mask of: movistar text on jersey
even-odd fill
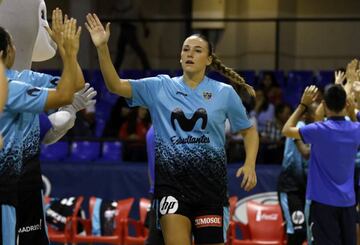
[[[200,137],[194,137],[189,135],[188,137],[184,138],[176,136],[172,136],[171,139],[172,144],[178,145],[181,144],[203,144],[210,143],[210,138],[203,135]]]

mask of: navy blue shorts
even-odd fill
[[[347,207],[336,207],[327,205],[312,201],[310,207],[310,214],[309,218],[310,228],[313,236],[313,240],[315,245],[330,245],[328,244],[337,245],[356,245],[356,211],[355,206]]]

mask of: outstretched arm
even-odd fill
[[[87,20],[85,25],[91,36],[92,41],[97,49],[99,59],[100,67],[106,86],[110,92],[117,94],[126,98],[132,98],[132,90],[129,81],[124,79],[120,79],[113,64],[111,60],[109,49],[107,44],[110,34],[110,23],[107,23],[105,29],[96,14],[89,14],[86,16]]]
[[[49,91],[45,107],[45,110],[57,108],[67,105],[72,103],[75,90],[75,81],[73,80],[77,78],[77,55],[79,48],[79,40],[81,31],[81,27],[77,28],[75,19],[71,19],[65,22],[65,27],[64,32],[62,36],[62,46],[58,48],[64,49],[60,52],[63,63],[63,69],[62,74],[56,89],[50,90]]]

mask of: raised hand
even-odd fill
[[[340,70],[339,71],[335,71],[335,84],[339,84],[343,86],[344,84],[345,79],[346,77],[345,72],[344,72]]]
[[[88,14],[86,17],[87,21],[85,25],[91,36],[91,38],[95,46],[95,47],[99,47],[103,45],[107,44],[108,41],[110,36],[110,23],[107,23],[105,29],[104,27],[100,21],[96,14]]]
[[[310,106],[313,101],[315,101],[316,98],[318,94],[318,89],[315,85],[311,85],[311,86],[306,87],[301,99],[301,104],[303,104],[307,106]]]
[[[77,27],[76,23],[76,19],[72,18],[70,20],[66,20],[64,25],[63,40],[63,44],[66,56],[67,55],[73,57],[73,56],[77,56],[78,50],[79,52],[80,41],[81,27]]]

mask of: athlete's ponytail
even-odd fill
[[[8,46],[11,44],[11,39],[9,34],[4,28],[0,26],[0,51],[4,52],[3,53],[3,57],[1,58],[5,58],[7,55]]]

